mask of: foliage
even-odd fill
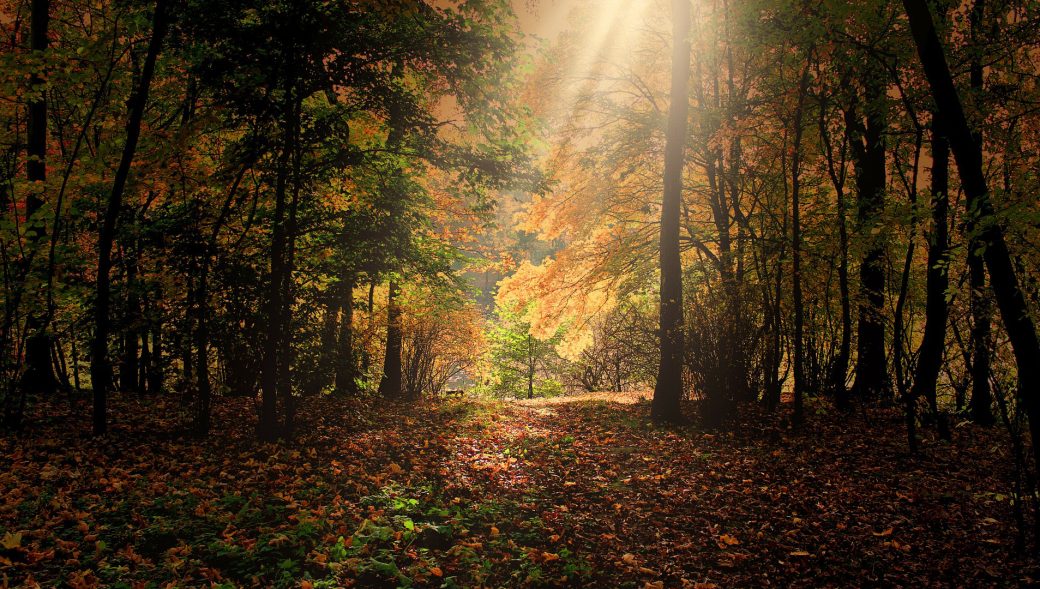
[[[520,311],[503,306],[496,309],[496,320],[490,327],[488,336],[490,350],[488,361],[490,365],[483,384],[487,391],[498,397],[532,398],[558,395],[563,392],[562,384],[555,378],[564,361],[555,350],[564,337],[563,329],[559,330],[547,339],[542,339],[532,333],[531,325]]]

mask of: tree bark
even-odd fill
[[[836,163],[829,133],[827,127],[825,104],[825,99],[821,102],[819,116],[819,129],[827,165],[828,174],[835,190],[836,218],[839,240],[839,256],[838,265],[839,293],[841,309],[841,337],[838,352],[830,371],[828,386],[834,397],[836,407],[840,410],[848,410],[850,405],[849,392],[846,384],[851,352],[851,339],[852,327],[848,264],[848,238],[846,206],[844,189],[846,180],[846,150],[848,142],[847,133],[841,148],[841,160]]]
[[[660,360],[651,412],[655,421],[681,421],[683,347],[682,271],[679,242],[683,171],[688,109],[688,89],[690,70],[690,0],[672,0],[673,46],[671,81],[671,97],[666,134],[664,183],[661,218],[660,254],[661,289],[660,294]]]
[[[972,347],[972,357],[971,370],[972,391],[970,403],[970,412],[972,420],[981,425],[991,425],[997,422],[992,408],[993,400],[990,379],[990,350],[993,345],[991,328],[992,306],[990,298],[985,291],[986,278],[984,261],[979,253],[980,245],[977,239],[970,237],[967,262],[969,271],[970,301],[972,324],[970,340]],[[969,15],[970,31],[970,40],[973,45],[978,46],[985,8],[984,0],[976,0]],[[973,56],[970,66],[970,84],[973,91],[977,95],[981,93],[984,87],[983,68],[978,56]],[[969,218],[968,229],[970,233],[975,233]],[[981,146],[981,134],[976,133],[977,143]]]
[[[931,147],[932,157],[931,180],[931,208],[932,226],[928,241],[928,266],[926,282],[926,320],[912,387],[909,394],[908,437],[912,451],[916,448],[913,411],[916,399],[926,398],[936,418],[940,433],[946,438],[949,434],[945,419],[938,414],[937,393],[936,389],[945,345],[948,311],[946,295],[949,286],[947,257],[949,245],[948,222],[949,147],[941,115],[933,112]]]
[[[335,377],[335,389],[338,394],[352,395],[357,394],[357,363],[355,357],[353,335],[353,318],[354,304],[353,293],[356,277],[352,274],[341,279],[343,281],[341,305],[342,305],[338,336],[336,344]]]
[[[533,336],[529,333],[527,336],[527,370],[528,398],[529,400],[533,399],[534,395],[533,391],[534,387],[535,363],[535,356],[534,351]]]
[[[42,95],[29,101],[27,117],[27,155],[26,170],[29,186],[25,206],[26,223],[32,228],[28,238],[30,246],[20,268],[20,288],[24,289],[31,281],[32,267],[37,245],[46,234],[45,223],[35,218],[43,207],[46,176],[47,120],[47,96],[44,88],[45,82],[39,73],[34,73],[30,82],[32,87],[41,91]],[[31,394],[52,394],[58,389],[51,359],[52,339],[47,331],[48,323],[45,313],[43,318],[32,302],[33,307],[26,311],[26,329],[28,336],[25,344],[24,367],[17,386],[17,394],[9,397],[5,412],[5,420],[10,427],[20,427],[26,400]],[[49,15],[49,0],[32,0],[30,19],[30,48],[33,53],[44,53],[48,47]],[[36,300],[30,296],[30,301]]]
[[[138,392],[138,380],[140,303],[138,293],[138,264],[139,252],[135,243],[131,243],[124,249],[126,273],[126,287],[127,293],[126,300],[123,354],[123,359],[120,365],[119,381],[121,390],[125,392]]]
[[[398,399],[402,397],[402,336],[401,313],[399,302],[400,288],[396,279],[391,279],[389,285],[387,315],[387,338],[383,372],[378,391],[384,398],[393,399]]]
[[[857,395],[864,399],[881,399],[886,388],[887,364],[885,353],[885,337],[883,316],[885,279],[884,250],[880,236],[874,234],[885,206],[886,166],[883,132],[886,124],[884,116],[877,103],[885,98],[877,80],[866,80],[866,106],[865,124],[852,112],[846,119],[852,138],[851,144],[856,168],[857,202],[857,221],[860,232],[866,234],[869,243],[860,266],[860,286],[861,302],[859,307],[857,349],[856,379],[853,388]],[[867,73],[873,77],[877,73]]]
[[[990,361],[990,350],[993,345],[991,323],[991,305],[986,289],[985,261],[978,252],[981,246],[976,239],[970,239],[967,263],[969,273],[970,305],[972,323],[970,335],[971,357],[971,397],[969,403],[972,421],[984,425],[993,425],[996,421],[992,408],[993,400],[990,379],[991,370]]]
[[[801,264],[802,244],[800,202],[800,182],[801,146],[803,131],[803,120],[809,76],[809,60],[808,57],[800,78],[798,101],[794,119],[794,136],[792,148],[791,179],[792,221],[792,284],[794,312],[794,358],[793,423],[797,426],[804,421],[804,405],[803,396],[806,391],[803,331],[804,327],[804,309],[802,287]]]
[[[96,436],[107,432],[107,397],[112,375],[108,354],[108,338],[111,331],[110,307],[111,303],[111,256],[116,226],[132,162],[135,156],[145,109],[156,64],[168,27],[167,0],[156,0],[151,37],[138,85],[130,98],[130,110],[126,127],[126,140],[103,216],[99,236],[94,320],[95,326],[91,347],[91,375],[93,390],[93,430]]]
[[[285,335],[284,312],[284,287],[288,271],[288,263],[286,258],[287,240],[287,197],[290,172],[290,162],[295,146],[295,140],[298,123],[295,119],[296,101],[294,90],[289,84],[283,114],[283,140],[277,166],[275,185],[275,206],[272,222],[272,239],[270,257],[270,280],[265,312],[268,322],[267,336],[264,340],[261,367],[261,402],[257,436],[262,440],[271,441],[279,436],[278,402],[281,379]]]
[[[1037,389],[1040,384],[1040,342],[1023,293],[1019,284],[1001,226],[996,222],[983,169],[981,148],[968,123],[929,10],[926,0],[903,0],[918,53],[939,111],[947,126],[950,146],[954,155],[969,209],[973,213],[975,232],[984,248],[983,256],[990,278],[991,286],[1015,355],[1018,374],[1018,396],[1028,416],[1032,440],[1040,440],[1040,406]],[[1040,467],[1040,444],[1033,443],[1034,461]]]

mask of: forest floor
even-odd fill
[[[35,421],[20,438],[0,438],[0,585],[7,586],[125,587],[272,586],[295,587],[514,587],[558,586],[660,588],[776,586],[1003,586],[1032,584],[1040,572],[1014,549],[1015,527],[1008,497],[1007,439],[999,432],[962,424],[949,445],[926,437],[920,457],[907,456],[898,415],[881,411],[841,418],[818,406],[804,429],[792,434],[777,418],[757,415],[725,434],[650,426],[648,405],[632,395],[602,395],[559,401],[509,403],[467,399],[389,408],[373,402],[317,399],[300,408],[301,420],[293,443],[263,444],[253,441],[250,401],[222,399],[211,440],[197,441],[178,433],[184,410],[172,402],[120,400],[111,434],[100,440],[89,436],[86,400],[38,406]]]

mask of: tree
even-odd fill
[[[969,126],[927,4],[922,0],[903,0],[916,47],[939,113],[947,127],[950,147],[954,155],[961,181],[981,244],[985,249],[983,255],[1000,312],[1014,351],[1018,372],[1018,395],[1029,417],[1030,428],[1033,439],[1040,439],[1040,397],[1037,393],[1040,382],[1040,343],[1013,265],[1002,227],[994,220],[987,182],[982,167],[982,151]],[[1034,447],[1034,460],[1040,468],[1040,448]]]
[[[562,392],[562,387],[554,377],[560,361],[556,349],[563,337],[563,331],[559,330],[547,339],[541,339],[532,335],[530,323],[524,319],[522,313],[505,307],[499,307],[496,312],[496,321],[489,334],[491,371],[487,378],[487,385],[495,396],[510,396],[532,399],[536,396],[552,396]]]
[[[142,122],[159,53],[163,45],[171,17],[167,0],[156,0],[152,22],[152,30],[139,81],[129,101],[129,111],[126,124],[126,136],[121,157],[106,204],[98,239],[97,278],[94,306],[94,331],[91,347],[91,378],[94,398],[93,409],[93,429],[96,436],[107,432],[107,396],[112,380],[112,371],[108,356],[109,336],[111,329],[111,284],[112,250],[117,222],[140,135]]]
[[[688,83],[690,68],[690,8],[688,0],[673,0],[672,5],[673,32],[672,37],[671,101],[669,105],[665,152],[664,184],[660,228],[660,360],[651,411],[653,418],[659,421],[680,421],[682,417],[680,404],[683,394],[682,376],[683,346],[682,268],[679,238],[682,192],[682,184],[688,105]]]

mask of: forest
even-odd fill
[[[716,589],[727,587],[1011,587],[1040,585],[1040,49],[1040,2],[1026,0],[0,0],[0,587],[96,588],[585,587]]]

